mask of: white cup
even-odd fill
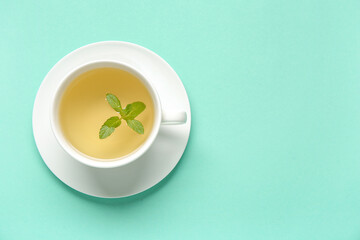
[[[51,126],[55,137],[61,146],[68,154],[81,163],[96,168],[113,168],[122,166],[132,162],[141,157],[144,153],[148,151],[150,147],[154,142],[158,134],[161,124],[182,124],[186,122],[187,117],[186,112],[182,111],[174,112],[163,111],[161,105],[159,97],[154,87],[149,79],[127,63],[125,63],[114,61],[96,61],[88,63],[77,68],[70,73],[64,78],[61,81],[56,89],[54,96],[50,105],[50,116]],[[113,159],[107,159],[107,161],[100,161],[102,160],[87,155],[81,152],[71,145],[62,132],[59,120],[59,105],[64,92],[70,83],[79,75],[90,70],[104,67],[109,67],[124,70],[134,75],[145,85],[151,96],[154,104],[154,121],[152,131],[146,140],[138,149],[127,155]]]

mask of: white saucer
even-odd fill
[[[190,133],[191,119],[190,104],[183,84],[173,69],[160,57],[151,51],[140,46],[126,42],[110,41],[91,44],[80,48],[72,52],[59,61],[49,72],[43,81],[39,89],[35,100],[33,112],[33,127],[34,137],[39,151],[44,161],[48,167],[59,179],[72,188],[80,192],[93,196],[107,198],[118,198],[133,195],[146,190],[158,183],[170,173],[179,161],[186,147]],[[60,146],[54,136],[50,127],[49,108],[50,97],[54,94],[55,87],[61,79],[75,67],[96,60],[111,60],[126,61],[149,76],[159,95],[163,109],[173,109],[187,111],[187,123],[182,125],[161,126],[158,136],[153,145],[144,156],[130,164],[114,169],[96,169],[82,164],[70,157]]]

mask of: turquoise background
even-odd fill
[[[331,239],[353,240],[360,238],[360,1],[195,1],[19,1],[1,0],[0,5],[0,93],[1,110],[0,145],[1,155],[0,178],[0,239],[187,239],[192,239],[311,240]],[[37,151],[32,134],[32,109],[37,90],[46,74],[59,59],[73,50],[86,44],[105,40],[120,40],[133,42],[149,48],[164,58],[180,76],[187,90],[191,103],[193,118],[191,136],[185,154],[176,169],[162,182],[148,191],[132,197],[110,200],[88,197],[65,186],[46,167]]]

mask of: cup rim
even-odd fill
[[[127,63],[111,60],[97,60],[95,61],[90,61],[71,70],[66,76],[62,78],[55,90],[53,97],[50,103],[50,120],[51,128],[57,141],[63,149],[66,152],[77,161],[88,166],[98,168],[113,168],[126,165],[134,161],[142,156],[148,150],[155,140],[159,132],[161,121],[161,105],[159,97],[156,90],[146,76],[136,68]],[[67,141],[61,130],[58,117],[60,101],[69,84],[78,76],[88,71],[103,67],[113,67],[127,71],[136,76],[145,86],[149,92],[152,98],[154,106],[154,121],[151,133],[142,145],[132,152],[122,157],[111,159],[106,159],[106,161],[102,161],[97,158],[87,155],[78,150]]]

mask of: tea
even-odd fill
[[[87,155],[98,159],[102,161],[107,161],[127,155],[133,152],[145,142],[152,130],[154,119],[154,104],[151,96],[145,85],[135,76],[127,71],[115,68],[97,68],[84,73],[80,75],[69,84],[61,99],[59,110],[59,118],[62,131],[65,137],[74,148]],[[115,116],[119,116],[109,105],[105,99],[106,93],[112,93],[118,97],[123,108],[128,104],[137,101],[141,101],[146,105],[146,109],[136,118],[144,125],[144,134],[140,135],[127,126],[124,120],[112,135],[105,139],[99,139],[99,130],[103,123],[110,117]]]

